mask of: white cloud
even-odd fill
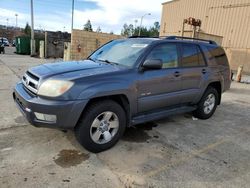
[[[35,25],[34,27],[38,29],[48,30],[55,31],[63,31],[65,26],[65,31],[66,31],[70,32],[71,28],[71,15],[63,12],[58,12],[58,11],[51,14],[45,14],[35,15]]]
[[[156,21],[160,21],[162,5],[161,4],[167,0],[153,0],[155,1],[147,0],[133,0],[135,1],[127,0],[88,0],[95,3],[99,6],[99,9],[79,10],[75,10],[75,27],[81,28],[88,19],[90,19],[94,28],[101,27],[103,32],[108,32],[112,30],[116,33],[120,33],[121,30],[124,23],[133,24],[135,20],[138,20],[138,25],[140,22],[141,16],[147,13],[151,13],[151,15],[144,18],[143,23],[144,26],[148,26],[152,25]]]
[[[71,27],[71,21],[70,14],[66,14],[63,12],[61,12],[56,11],[52,14],[36,14],[36,12],[34,12],[34,28],[37,29],[47,30],[51,30],[55,31],[60,30],[62,31],[65,28],[66,31],[70,31]],[[7,23],[7,17],[8,19],[8,26],[15,26],[16,24],[16,19],[15,14],[18,14],[18,27],[25,27],[25,26],[28,21],[29,25],[31,23],[31,19],[30,14],[27,14],[7,9],[0,8],[0,13],[1,11],[0,18],[0,24],[2,25],[6,25]]]
[[[6,25],[7,23],[7,18],[8,20],[8,25],[13,26],[17,25],[16,24],[16,19],[15,14],[18,14],[18,26],[19,24],[22,28],[27,21],[27,19],[29,16],[30,15],[14,11],[6,9],[0,8],[0,13],[1,11],[0,18],[0,24],[2,25]]]
[[[143,22],[143,26],[152,26],[155,21],[160,21],[161,17],[162,6],[161,4],[167,0],[126,0],[87,0],[97,4],[98,8],[94,9],[90,9],[80,10],[75,6],[74,21],[74,28],[81,29],[88,19],[91,21],[94,31],[99,25],[103,32],[108,32],[112,31],[119,35],[124,23],[130,24],[134,24],[134,20],[138,20],[137,27],[140,23],[141,16],[147,13],[151,13],[151,16],[145,16]],[[62,30],[65,26],[65,30],[69,32],[71,28],[71,11],[69,6],[69,10],[66,12],[62,12],[56,11],[52,14],[37,14],[34,11],[34,20],[35,28],[40,28],[48,30]],[[24,27],[27,21],[30,23],[30,14],[28,13],[26,14],[6,9],[0,8],[1,15],[0,16],[0,24],[6,25],[6,18],[9,18],[9,25],[15,26],[15,14],[18,13],[18,26]],[[83,0],[76,0],[79,1],[85,1]]]

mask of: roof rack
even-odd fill
[[[140,36],[134,35],[136,36],[131,36],[127,38],[160,38],[158,37],[154,37],[144,36]]]
[[[199,41],[204,42],[215,45],[217,45],[217,43],[215,41],[202,39],[194,38],[187,37],[175,36],[169,36],[164,39],[171,40],[179,40],[177,39],[186,40]]]

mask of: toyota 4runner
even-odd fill
[[[133,38],[114,40],[101,47],[89,56],[87,60],[46,64],[40,65],[29,69],[24,75],[21,82],[16,85],[12,96],[20,110],[31,124],[38,127],[47,127],[65,130],[70,129],[74,130],[77,140],[89,151],[98,152],[108,149],[115,145],[124,132],[126,127],[163,118],[167,116],[179,113],[193,112],[194,116],[201,119],[207,119],[211,117],[220,103],[222,93],[230,88],[230,69],[227,58],[223,49],[212,41],[172,36],[164,39],[154,38]]]

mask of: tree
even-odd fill
[[[109,34],[113,35],[115,33],[112,31],[111,30]]]
[[[154,28],[158,30],[159,31],[160,30],[160,26],[159,22],[154,22]]]
[[[141,36],[150,37],[150,34],[147,28],[145,27],[141,27]],[[134,34],[132,35],[136,36],[140,35],[139,34],[140,27],[137,27],[136,29],[135,27]]]
[[[134,33],[134,28],[133,24],[131,24],[128,26],[129,36],[132,36]]]
[[[85,24],[83,29],[84,31],[88,31],[92,32],[93,31],[92,26],[90,20],[88,20],[86,24]]]
[[[123,28],[121,32],[121,35],[128,37],[128,36],[132,36],[134,32],[134,26],[131,24],[127,25],[126,22],[123,26]]]
[[[24,32],[26,35],[31,36],[31,28],[28,23],[27,21],[24,31]]]
[[[123,26],[123,28],[121,32],[121,35],[124,36],[128,36],[129,34],[128,25],[125,23]]]
[[[155,22],[154,25],[154,27],[151,27],[149,31],[150,31],[150,36],[155,37],[159,37],[159,34],[160,26],[159,22]]]
[[[99,25],[98,28],[97,27],[96,32],[100,33],[101,31],[101,29]]]
[[[155,22],[153,26],[152,26],[148,29],[145,27],[141,27],[141,36],[148,37],[159,37],[159,32],[160,26],[159,22]],[[124,36],[138,36],[139,34],[140,27],[138,27],[134,28],[134,27],[131,23],[129,26],[126,24],[124,24],[121,34]]]

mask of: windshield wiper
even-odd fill
[[[110,64],[117,65],[119,65],[119,63],[108,61],[110,60],[98,59],[96,60]]]
[[[96,61],[90,57],[88,58],[86,59],[88,60],[90,60],[94,62]]]

